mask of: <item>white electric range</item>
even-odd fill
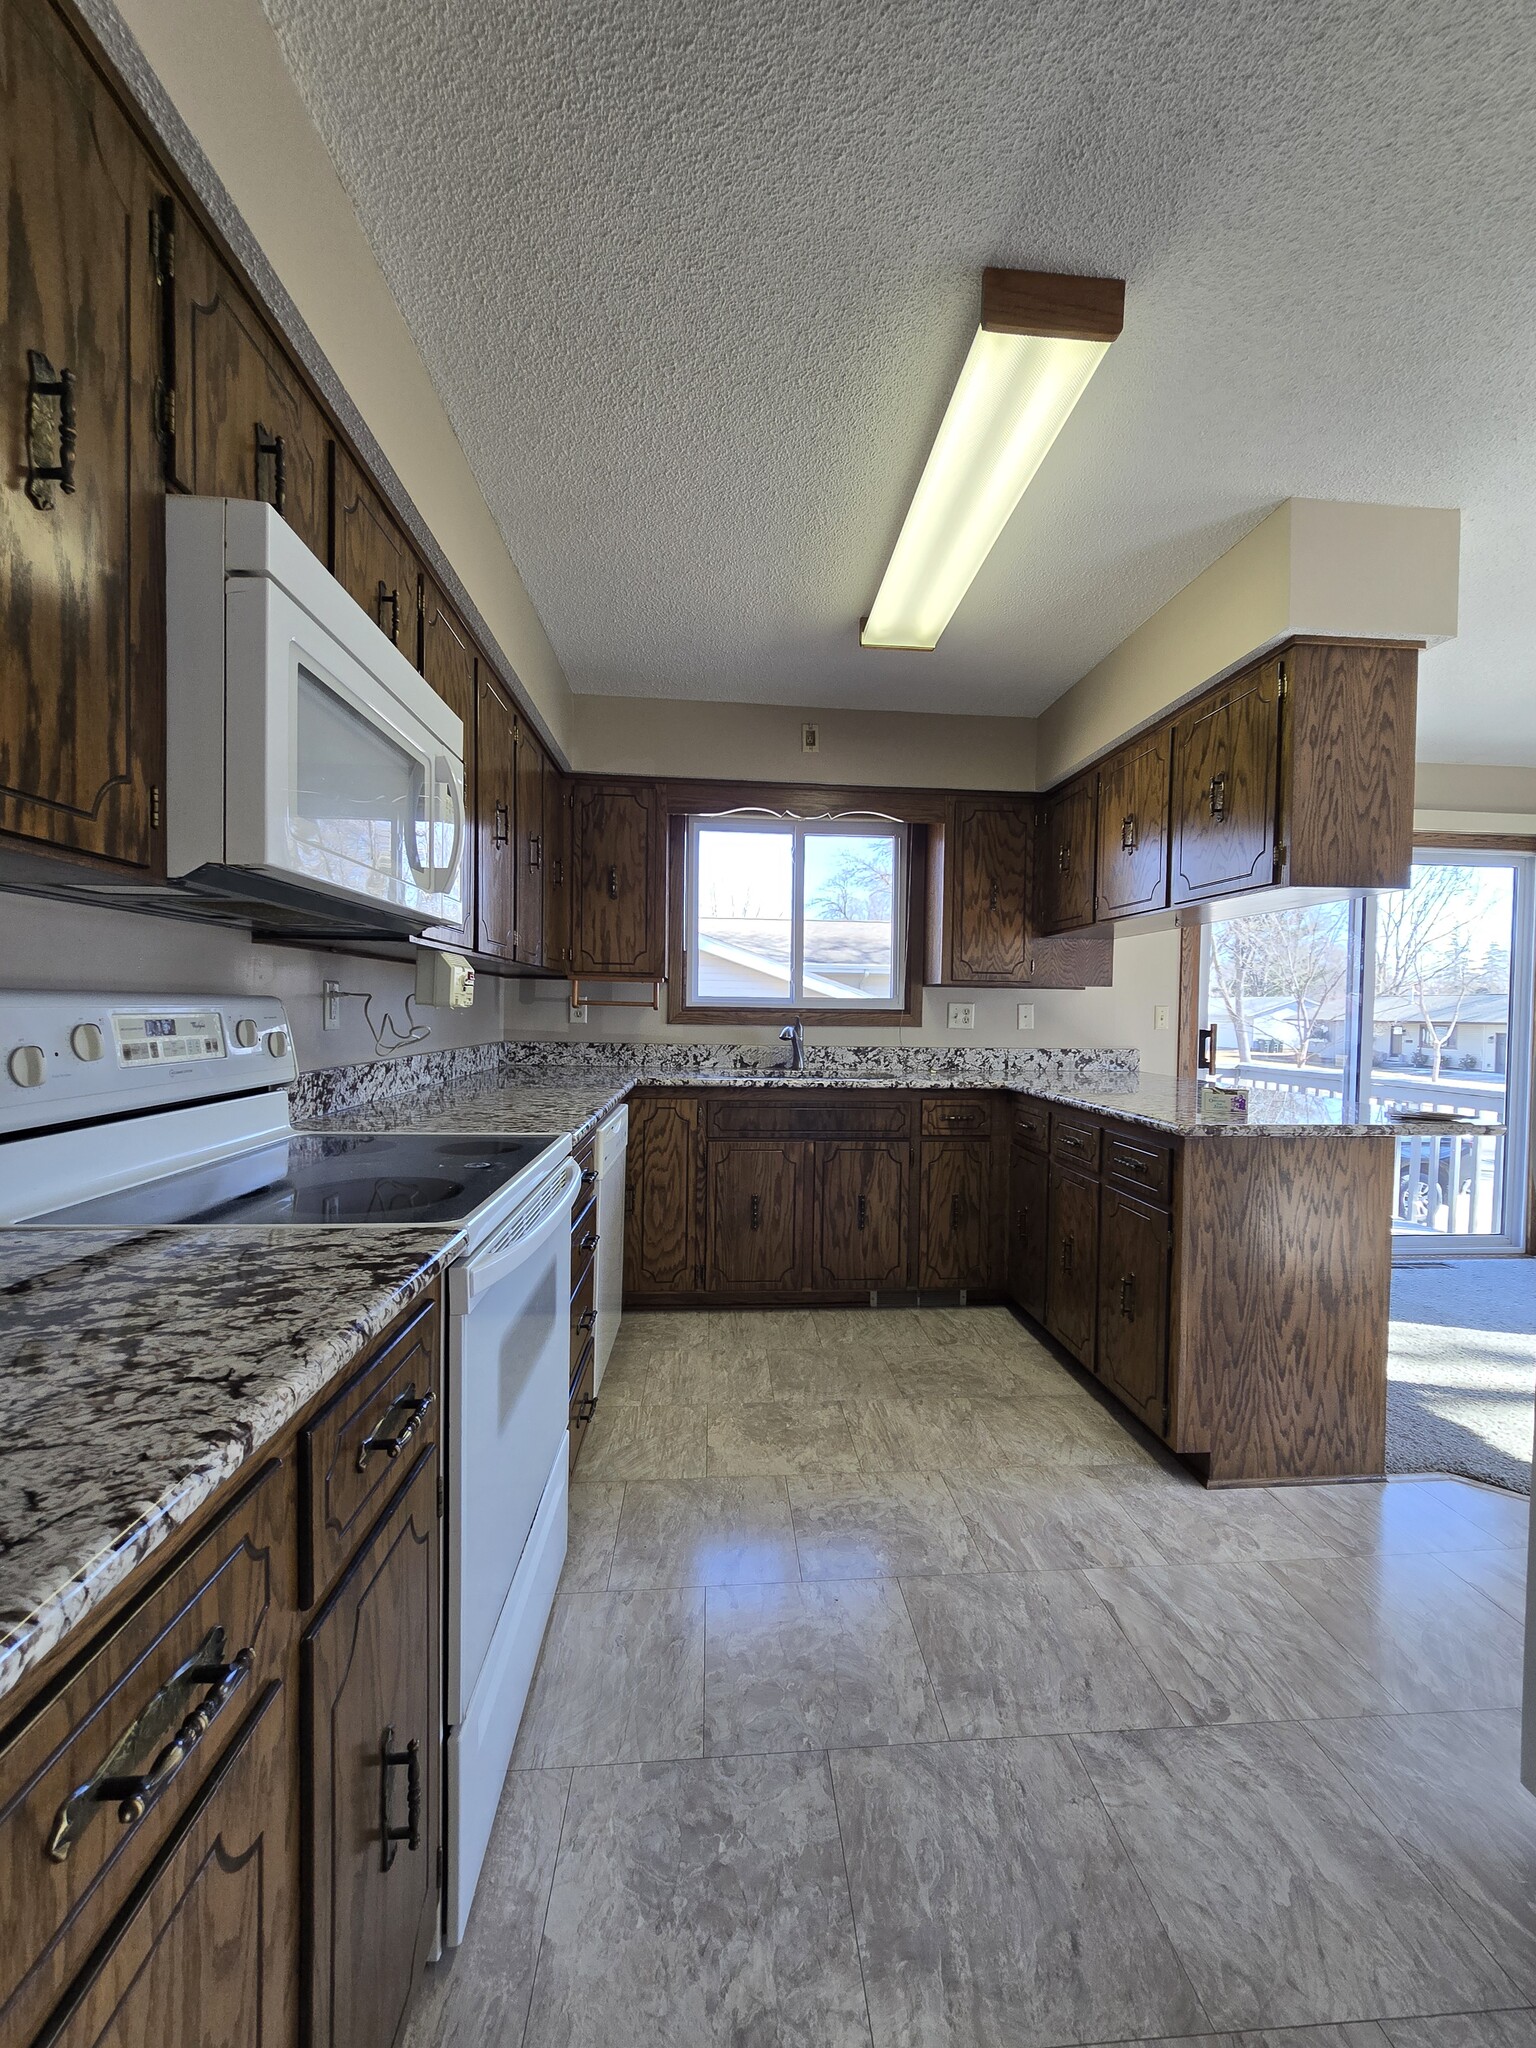
[[[298,1074],[282,1004],[256,997],[49,994],[0,994],[0,1226],[104,1229],[430,1225],[463,1232],[464,1248],[448,1268],[445,1430],[447,1545],[445,1942],[461,1940],[567,1545],[570,1213],[581,1180],[568,1137],[295,1131],[286,1093]]]

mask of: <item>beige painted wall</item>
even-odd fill
[[[578,695],[575,699],[575,755],[581,768],[594,772],[956,788],[1026,789],[1034,787],[1035,722],[1025,719],[809,709],[786,706]],[[814,755],[802,750],[802,725],[808,720],[818,727],[819,747]]]
[[[569,686],[324,144],[306,109],[258,0],[117,0],[119,11],[191,132],[201,146],[491,630],[557,745],[569,752],[572,717]]]
[[[1478,830],[1527,832],[1533,829],[1531,820],[1536,817],[1536,767],[1478,765],[1417,763],[1415,789],[1415,823],[1422,830],[1453,830],[1457,826],[1429,822],[1432,817],[1455,813],[1482,818]],[[1495,816],[1524,822],[1491,823]]]
[[[1048,786],[1103,749],[1254,654],[1293,633],[1441,641],[1456,634],[1459,566],[1459,513],[1452,511],[1288,500],[1198,576],[1044,712],[1038,721],[1037,762],[1040,786]]]

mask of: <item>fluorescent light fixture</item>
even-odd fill
[[[865,647],[932,650],[1122,325],[1123,283],[1112,280],[990,269],[984,275],[983,319],[967,357],[860,638]]]

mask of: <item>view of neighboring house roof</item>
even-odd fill
[[[891,930],[888,922],[849,922],[812,920],[806,926],[806,954],[821,965],[886,970],[890,964],[892,947]],[[701,949],[747,956],[757,962],[785,966],[789,961],[790,927],[788,920],[738,920],[701,917],[698,930]]]

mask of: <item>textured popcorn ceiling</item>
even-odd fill
[[[580,691],[980,712],[1037,712],[1274,505],[1292,495],[1463,507],[1463,638],[1426,659],[1420,754],[1433,759],[1536,761],[1532,599],[1536,520],[1536,26],[1524,0],[821,0],[496,4],[479,0],[264,0],[572,685]],[[988,262],[1126,276],[1127,327],[933,655],[862,653],[855,639],[977,318],[980,268]]]

